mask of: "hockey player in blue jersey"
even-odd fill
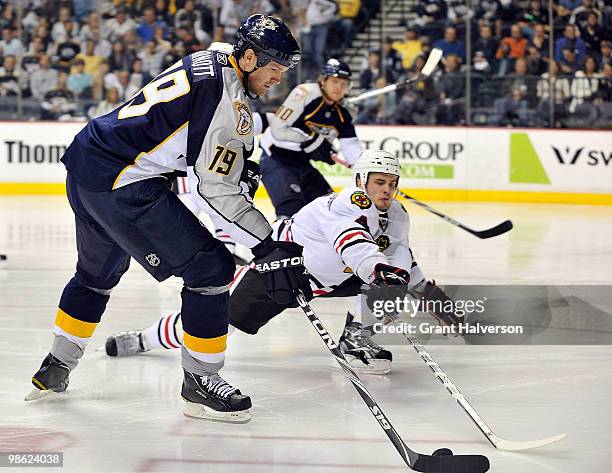
[[[304,206],[316,198],[333,191],[323,176],[311,164],[311,160],[334,164],[335,154],[331,144],[337,137],[344,157],[344,164],[350,166],[356,161],[361,151],[361,147],[354,128],[350,112],[343,105],[343,100],[350,90],[351,70],[347,63],[331,58],[322,69],[317,83],[305,83],[295,87],[270,121],[268,128],[261,137],[261,145],[263,152],[261,163],[262,181],[272,201],[278,217],[293,215]]]
[[[299,289],[312,296],[302,263],[302,248],[295,243],[273,241],[271,226],[254,205],[243,182],[245,163],[254,150],[253,119],[246,98],[256,99],[280,81],[283,73],[300,61],[300,48],[285,24],[276,18],[259,14],[250,16],[239,28],[232,54],[203,50],[182,59],[155,78],[126,103],[110,113],[89,122],[74,139],[62,159],[68,171],[67,196],[75,215],[78,259],[76,273],[63,290],[53,330],[53,347],[31,380],[35,387],[25,400],[36,399],[48,393],[65,391],[70,372],[76,367],[106,307],[111,292],[128,268],[131,256],[160,282],[173,275],[183,278],[181,311],[185,337],[181,348],[184,379],[181,394],[186,403],[184,413],[193,417],[242,422],[250,419],[251,399],[217,375],[224,362],[229,314],[228,289],[234,273],[234,260],[222,243],[215,239],[169,188],[167,176],[178,171],[187,174],[195,205],[210,215],[214,223],[251,249],[269,295],[281,303],[292,303]]]

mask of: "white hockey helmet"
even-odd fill
[[[360,188],[365,189],[368,179],[370,173],[384,173],[398,176],[398,181],[401,173],[401,166],[398,158],[389,152],[381,150],[365,150],[360,155],[352,167],[356,186],[358,176],[361,182]]]

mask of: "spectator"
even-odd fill
[[[451,53],[461,59],[461,63],[465,61],[465,56],[466,52],[464,42],[457,40],[456,28],[451,27],[445,28],[444,38],[436,41],[432,46],[439,48],[443,51],[443,55],[446,59]]]
[[[562,4],[557,5],[556,16],[553,22],[554,36],[556,37],[560,36],[565,29],[568,24],[571,17],[571,11]]]
[[[476,41],[473,46],[473,51],[477,52],[480,51],[489,64],[492,64],[495,58],[496,53],[498,46],[497,42],[492,36],[492,28],[488,25],[484,25],[480,27],[479,33],[479,37]]]
[[[93,76],[90,74],[84,71],[85,63],[82,59],[75,59],[70,75],[67,78],[67,87],[76,97],[91,98],[92,94]]]
[[[166,28],[163,23],[157,21],[155,14],[155,11],[153,7],[146,7],[144,10],[143,19],[137,28],[137,34],[143,44],[155,38],[155,31],[156,27],[161,27],[165,30]]]
[[[56,45],[72,39],[76,36],[78,36],[78,23],[76,26],[72,21],[70,10],[69,6],[61,6],[59,10],[58,20],[53,24],[50,35],[51,35],[51,39]]]
[[[239,26],[246,17],[253,13],[253,3],[248,0],[233,0],[221,2],[221,6],[219,14],[219,23],[223,28],[223,39],[216,39],[216,41],[232,42],[236,32]]]
[[[320,70],[323,66],[326,60],[325,49],[330,46],[327,43],[328,34],[331,27],[335,20],[338,9],[337,4],[331,0],[309,0],[306,12],[306,20],[311,31],[303,36],[303,51],[305,56],[310,62],[310,66],[313,72]]]
[[[532,37],[529,42],[529,47],[535,48],[541,58],[546,58],[548,61],[549,51],[549,38],[546,33],[544,25],[540,24],[536,24],[534,27],[534,33]]]
[[[483,51],[478,50],[474,53],[474,57],[472,59],[472,67],[474,72],[480,74],[484,77],[490,76],[493,71],[492,65],[487,57]]]
[[[528,53],[526,58],[528,74],[532,76],[539,76],[546,72],[548,66],[545,60],[541,56],[537,48],[531,45],[528,49]]]
[[[116,17],[110,18],[106,23],[106,28],[108,32],[108,38],[113,42],[119,39],[129,31],[135,30],[137,26],[134,20],[128,16],[125,8],[121,6],[117,11]]]
[[[602,65],[602,69],[606,64],[612,64],[612,43],[606,40],[601,42],[600,49],[600,54],[598,58],[598,62]]]
[[[454,125],[461,122],[464,114],[465,96],[465,76],[460,71],[461,59],[455,54],[449,54],[446,60],[445,72],[439,80],[438,83],[439,103],[436,112],[436,123],[447,125]]]
[[[79,42],[83,43],[87,40],[93,39],[93,30],[101,28],[101,23],[99,13],[93,10],[88,16],[86,24],[80,29],[79,36]]]
[[[355,119],[355,124],[370,124],[379,123],[383,124],[389,122],[395,114],[395,94],[382,94],[364,100],[360,106],[360,110]],[[375,89],[383,88],[386,84],[384,77],[378,77],[375,82]]]
[[[499,6],[499,0],[483,0],[476,3],[476,17],[478,21],[480,27],[494,23],[496,19]]]
[[[143,71],[143,63],[141,59],[137,58],[133,61],[130,73],[130,84],[134,86],[135,88],[140,89],[145,85],[150,82],[153,78],[149,73]]]
[[[521,30],[527,37],[532,38],[534,33],[534,27],[538,24],[545,25],[549,23],[548,10],[542,6],[541,0],[531,0],[529,4],[529,8],[522,13],[519,19],[519,22],[522,26]]]
[[[560,0],[559,4],[570,11],[572,11],[579,7],[581,4],[582,0]]]
[[[495,116],[493,119],[493,124],[503,126],[529,126],[528,116],[529,108],[528,101],[525,97],[526,90],[521,86],[517,86],[512,88],[508,96],[495,100],[494,104],[495,112]]]
[[[2,5],[2,11],[0,15],[0,29],[9,28],[13,29],[17,27],[16,14],[13,2],[9,1]]]
[[[106,91],[105,99],[100,102],[91,110],[89,114],[92,119],[99,116],[105,115],[109,113],[118,107],[121,103],[119,100],[119,94],[117,88],[112,87]]]
[[[164,32],[163,28],[158,27],[156,30],[155,39],[156,43],[160,49],[164,52],[164,54],[171,50],[172,48],[172,43],[164,38]]]
[[[57,83],[55,87],[45,93],[41,106],[41,119],[46,120],[66,120],[74,117],[77,107],[77,105],[74,94],[67,88],[67,74],[64,72],[60,72],[57,79]]]
[[[2,28],[2,40],[0,40],[0,56],[12,55],[18,58],[22,56],[24,52],[24,48],[22,43],[20,39],[16,36],[16,31],[9,27]]]
[[[402,73],[403,73],[402,60],[397,50],[392,47],[393,41],[390,37],[386,37],[383,43],[382,55],[384,58],[385,74],[387,83],[393,83],[397,81]]]
[[[563,49],[563,55],[561,61],[559,61],[560,75],[573,76],[578,69],[580,68],[580,64],[578,62],[575,51],[568,47]]]
[[[598,64],[593,56],[587,56],[584,63],[582,70],[577,70],[571,83],[570,89],[572,100],[569,106],[569,112],[574,113],[577,111],[582,111],[582,115],[591,123],[597,119],[597,116],[590,113],[589,109],[596,110],[591,106],[591,102],[596,98],[599,84],[602,77],[598,72]]]
[[[417,56],[421,54],[422,45],[420,40],[417,37],[417,33],[414,27],[408,26],[404,34],[404,40],[394,42],[392,46],[401,55],[402,61],[402,67],[406,70],[411,68]]]
[[[38,69],[32,73],[30,84],[30,89],[33,97],[39,100],[42,100],[45,94],[56,86],[58,78],[58,74],[57,70],[51,68],[49,56],[45,54],[41,54],[40,56]]]
[[[44,54],[44,44],[41,38],[37,36],[33,38],[29,45],[28,52],[21,58],[21,68],[25,73],[26,80],[24,86],[24,95],[29,96],[31,93],[29,84],[30,86],[31,77],[34,71],[38,69],[41,55]]]
[[[443,35],[441,34],[447,15],[447,6],[445,0],[423,0],[416,2],[416,17],[414,24],[418,26],[423,34],[437,40]]]
[[[576,55],[577,62],[581,64],[584,59],[586,54],[586,47],[584,42],[580,37],[576,37],[576,28],[572,25],[567,25],[564,30],[563,37],[559,38],[555,43],[555,60],[558,62],[562,60],[564,55],[563,50],[568,48],[574,51]]]
[[[527,40],[522,36],[521,29],[519,24],[513,24],[511,28],[511,37],[504,37],[501,41],[496,56],[500,60],[503,56],[502,46],[506,46],[509,48],[508,57],[514,59],[522,58],[525,56],[527,44]]]
[[[537,84],[537,97],[539,101],[537,108],[538,116],[542,124],[547,124],[551,126],[562,124],[562,120],[567,117],[567,103],[571,97],[570,92],[570,84],[567,78],[558,76],[559,67],[556,61],[551,61],[550,68],[551,75],[547,72],[543,74]],[[552,76],[553,92],[553,99],[555,123],[549,123],[550,100],[551,98],[549,77]]]
[[[57,62],[56,62],[58,69],[68,72],[73,61],[80,52],[80,47],[76,40],[69,36],[69,39],[57,45],[56,55],[57,53]],[[71,31],[71,27],[72,21],[68,20],[65,24],[67,33]]]
[[[5,55],[3,59],[2,66],[0,69],[0,96],[15,96],[19,94],[20,90],[19,70],[17,68],[17,61],[15,55]]]
[[[367,67],[362,70],[360,77],[360,82],[359,86],[363,89],[371,89],[378,78],[381,77],[380,60],[380,56],[379,52],[374,50],[369,52],[368,59]]]
[[[604,40],[606,33],[602,27],[598,23],[598,19],[595,13],[592,12],[587,15],[587,19],[584,25],[580,29],[581,37],[584,41],[587,49],[590,51],[597,51],[602,40]]]
[[[353,40],[355,31],[355,26],[361,7],[361,0],[338,0],[339,10],[339,26],[342,33],[342,49],[349,47]]]
[[[451,26],[455,28],[460,38],[465,38],[466,21],[473,21],[474,12],[468,7],[465,0],[446,0],[447,8],[447,26]],[[474,28],[475,24],[471,27]]]
[[[416,82],[413,87],[405,88],[397,106],[396,119],[396,123],[400,124],[409,125],[417,124],[416,114],[426,115],[436,101],[437,96],[432,77],[427,77]],[[413,66],[408,73],[408,78],[418,78],[420,72],[425,63],[425,59],[423,55],[419,55],[415,59]]]
[[[502,37],[507,36],[509,29],[506,25],[514,24],[519,17],[522,11],[518,4],[518,0],[500,0],[500,4],[497,13],[496,23],[495,24],[496,28],[495,37]]]
[[[119,99],[121,102],[125,102],[137,93],[141,89],[130,82],[130,72],[127,70],[121,70],[106,75],[105,80],[106,89],[113,87],[117,88],[119,95]]]
[[[111,72],[118,70],[127,70],[130,66],[134,58],[134,56],[130,53],[125,51],[124,43],[119,40],[113,43],[112,47],[112,51],[111,55],[109,59],[109,64]]]
[[[602,23],[603,15],[601,11],[593,5],[593,0],[582,0],[582,4],[578,7],[574,9],[569,20],[569,24],[577,26],[581,31],[586,27],[588,20],[588,16],[593,13],[596,17],[596,22],[600,24]]]
[[[185,28],[181,26],[176,30],[176,34],[178,41],[183,47],[186,53],[187,54],[191,54],[194,52],[204,49],[203,45],[197,40],[192,31]]]
[[[139,53],[137,57],[142,61],[142,69],[152,77],[156,77],[161,71],[162,62],[164,54],[164,51],[157,47],[155,41],[153,40],[147,42],[144,50]]]
[[[535,101],[535,94],[536,84],[531,77],[528,76],[528,61],[524,58],[520,58],[515,61],[515,69],[513,73],[507,75],[503,84],[503,94],[507,96],[511,96],[511,91],[516,89],[521,91],[521,100],[527,100],[528,103]]]
[[[169,7],[164,0],[156,0],[155,2],[154,9],[156,21],[159,25],[163,25],[164,31],[168,31],[169,28],[174,26],[174,18],[172,14],[168,11]],[[178,2],[172,2],[174,6]],[[185,4],[187,3],[193,0],[188,0]]]
[[[186,0],[183,8],[177,11],[174,17],[174,28],[184,27],[189,30],[197,31],[202,29],[201,18],[201,12],[195,10],[195,6],[193,0]]]
[[[612,64],[608,63],[603,66],[603,72],[602,77],[599,82],[598,88],[597,95],[594,102],[596,106],[601,108],[605,102],[608,104],[612,103]]]
[[[110,42],[106,39],[102,37],[100,29],[92,29],[92,40],[94,47],[93,54],[100,57],[104,58],[108,58],[112,53],[112,46]],[[83,51],[87,49],[86,43],[83,47]]]

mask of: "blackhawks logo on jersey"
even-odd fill
[[[236,130],[238,134],[243,135],[248,135],[252,133],[253,129],[252,115],[248,107],[243,103],[239,101],[234,102],[238,116],[238,118]]]
[[[390,240],[388,236],[386,235],[380,235],[376,240],[376,242],[378,246],[380,251],[383,252],[390,247]]]
[[[371,199],[364,193],[362,192],[354,192],[351,196],[351,202],[357,206],[362,209],[367,209],[371,207],[372,203]]]

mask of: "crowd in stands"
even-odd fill
[[[472,3],[474,9],[468,9],[464,0],[422,0],[416,3],[416,20],[406,28],[404,39],[399,40],[387,39],[381,49],[371,50],[360,75],[360,87],[364,89],[380,87],[417,76],[433,46],[443,50],[443,62],[433,76],[397,93],[373,98],[360,108],[358,123],[430,123],[450,125],[466,124],[466,81],[470,83],[472,116],[470,123],[507,126],[549,126],[551,102],[554,108],[554,126],[582,126],[609,125],[612,118],[612,3],[599,0],[553,0],[553,32],[549,29],[548,1],[486,0]],[[466,43],[468,33],[471,44],[469,59]],[[551,83],[554,93],[551,101]]]
[[[19,0],[0,0],[0,118],[18,106],[25,115],[54,120],[95,117],[106,113],[130,97],[155,76],[187,54],[207,48],[213,41],[230,42],[243,19],[254,12],[272,14],[288,23],[300,41],[305,56],[299,72],[292,71],[289,83],[275,91],[267,105],[278,103],[297,80],[314,80],[319,69],[330,56],[341,54],[365,23],[378,12],[381,0]],[[444,60],[434,75],[394,94],[386,94],[366,101],[358,111],[357,123],[414,123],[465,124],[466,83],[471,83],[473,114],[486,113],[486,123],[504,125],[544,125],[552,102],[558,126],[568,116],[579,116],[587,123],[596,123],[605,113],[605,104],[611,103],[612,59],[612,5],[602,0],[554,0],[553,32],[549,31],[548,4],[539,0],[487,0],[471,2],[471,10],[460,0],[419,0],[403,38],[387,38],[379,48],[372,48],[360,71],[354,71],[353,85],[367,90],[417,76],[432,46],[443,49]],[[470,58],[465,45],[468,33],[472,44]],[[552,32],[555,40],[549,45]],[[551,83],[554,97],[550,99]]]

